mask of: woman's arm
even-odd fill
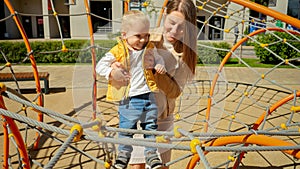
[[[155,81],[158,87],[167,97],[168,98],[177,98],[182,92],[181,88],[173,77],[171,77],[168,73],[164,74],[154,73]]]

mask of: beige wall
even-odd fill
[[[49,16],[50,35],[50,38],[60,38],[61,36],[59,31],[59,27],[62,28],[62,27],[59,22],[55,16],[51,15],[52,16]],[[57,14],[69,14],[69,6],[65,5],[64,6],[64,1],[54,1],[54,9],[52,10],[55,10]],[[49,11],[49,14],[53,14],[53,11]]]
[[[245,30],[248,24],[242,25],[244,24],[240,24],[240,21],[244,20],[247,21],[249,20],[249,10],[248,8],[244,8],[246,9],[242,11],[238,13],[237,13],[230,17],[230,19],[226,19],[224,27],[224,29],[231,29],[230,33],[224,33],[224,40],[227,41],[234,41],[235,36],[234,35],[234,26],[236,22],[239,22],[238,29],[239,27],[239,33],[242,34]],[[230,3],[228,6],[227,13],[228,17],[232,12],[239,10],[243,8],[242,6],[234,3]],[[241,36],[239,36],[239,39],[241,39]]]
[[[11,16],[11,19],[9,19],[5,21],[6,23],[6,35],[4,35],[9,37],[7,38],[22,38],[20,33],[19,32],[19,31],[14,21]],[[22,0],[19,0],[15,1],[11,1],[10,0],[11,4],[15,10],[21,8],[19,7],[20,5],[20,1]],[[11,15],[10,11],[8,10],[6,6],[5,7],[5,16],[7,16]],[[17,11],[21,12],[20,10]]]
[[[275,7],[269,7],[269,8],[284,14],[287,14],[288,2],[289,1],[277,0],[277,3]],[[267,24],[268,27],[275,27],[275,23],[273,24]],[[275,19],[269,16],[267,16],[267,20],[272,20]],[[285,23],[283,22],[284,25],[283,25],[285,28]]]
[[[46,15],[43,17],[44,27],[44,35],[45,39],[60,37],[56,20],[53,16],[45,16],[53,12],[48,12],[48,1],[44,0],[25,0],[27,1],[19,0],[10,0],[11,3],[16,12],[18,12],[24,14],[33,14],[33,16],[31,16],[31,22],[33,39],[37,37],[37,28],[36,15]],[[6,29],[8,34],[10,38],[22,38],[16,25],[12,19],[10,19],[6,21]],[[58,13],[65,14],[69,14],[68,7],[63,4],[63,1],[55,1],[55,9]],[[6,16],[10,15],[10,13],[7,8],[5,10]],[[22,16],[19,17],[21,22],[22,24]]]
[[[87,17],[86,15],[79,15],[81,16],[70,17],[70,29],[71,37],[74,39],[88,39],[89,37],[89,30],[88,26]],[[76,5],[70,5],[70,14],[79,14],[86,13],[84,1],[82,0],[77,0],[76,3]]]
[[[10,0],[13,6],[17,11],[21,13],[32,14],[39,14],[48,15],[48,0]],[[87,19],[86,14],[81,16],[70,16],[70,32],[71,38],[76,39],[89,39],[89,31]],[[63,14],[82,14],[86,12],[85,9],[84,0],[77,0],[75,5],[69,5],[71,6],[64,5],[64,1],[60,0],[56,0],[54,5],[57,12]],[[56,38],[60,37],[59,33],[56,19],[52,16],[44,16],[44,33],[45,39]],[[123,9],[123,0],[112,0],[112,20],[117,22],[112,22],[112,29],[113,33],[117,33],[120,29],[120,23],[118,23],[122,17]],[[13,20],[10,19],[6,21],[6,28],[8,35],[12,38],[21,38],[20,34]],[[243,17],[243,13],[240,13],[233,16],[228,20],[225,20],[224,28],[229,30],[233,26],[236,20],[241,20]],[[287,1],[277,0],[277,4],[276,7],[270,7],[270,8],[285,14],[287,13]],[[239,10],[243,7],[233,3],[230,3],[225,13],[228,15],[235,10]],[[36,17],[32,16],[32,27],[33,37],[37,36],[36,23]],[[203,11],[198,11],[198,16],[205,16],[206,21],[213,13]],[[234,39],[234,35],[231,33],[224,33],[224,40],[230,41]],[[157,20],[159,15],[159,11],[156,16],[152,15],[151,19],[152,27],[156,26]],[[164,2],[163,0],[155,0],[155,6],[162,6]],[[207,39],[209,29],[206,25],[205,30],[206,35],[202,35],[203,39]],[[225,0],[215,0],[215,2],[222,4],[228,1]],[[249,11],[247,8],[245,14],[247,20],[249,15]],[[5,13],[7,17],[10,14],[7,8],[5,8]],[[242,25],[240,23],[239,29],[242,34]],[[108,0],[93,0],[96,1],[110,1]],[[268,17],[267,20],[271,20],[273,18]],[[214,6],[211,2],[210,5]]]
[[[118,21],[120,22],[121,20],[123,9],[122,10],[123,6],[122,3],[124,2],[122,1],[112,0],[112,20],[114,21]],[[112,22],[112,27],[113,33],[119,32],[120,30],[120,23],[115,22]]]
[[[42,14],[45,16],[43,16],[44,32],[44,38],[46,39],[50,39],[50,31],[49,26],[50,28],[49,24],[50,25],[49,21],[49,17],[44,15],[48,15],[48,5],[47,1],[42,1]]]
[[[89,30],[88,26],[87,17],[86,15],[82,15],[82,16],[71,17],[70,19],[71,35],[72,39],[85,39],[89,38]],[[120,18],[121,20],[123,9],[122,11],[123,4],[122,6],[122,1],[117,0],[113,0],[112,3],[112,11],[113,9],[112,16],[112,20],[115,21],[120,21]],[[84,1],[76,1],[76,5],[71,5],[70,8],[70,14],[75,14],[84,13],[86,12],[85,9]],[[120,30],[120,24],[116,22],[112,22],[112,30],[114,34]],[[102,38],[106,38],[106,36],[101,36]],[[101,0],[96,0],[99,1]],[[97,35],[96,38],[98,37]]]

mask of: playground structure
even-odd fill
[[[110,125],[108,120],[117,117],[115,106],[97,97],[98,92],[104,94],[105,87],[94,71],[92,73],[92,80],[87,82],[92,85],[92,99],[88,105],[79,105],[82,109],[77,111],[73,117],[52,111],[44,107],[44,98],[46,98],[42,92],[38,78],[38,70],[30,44],[15,11],[8,0],[4,2],[9,9],[15,22],[19,29],[25,43],[35,76],[37,96],[31,101],[21,94],[1,84],[0,110],[3,126],[3,168],[8,168],[15,165],[21,168],[30,168],[34,165],[46,168],[53,168],[59,161],[66,149],[70,148],[101,165],[105,168],[114,168],[110,165],[114,155],[114,145],[127,143],[132,145],[151,146],[165,148],[170,148],[184,152],[182,156],[172,160],[166,165],[171,167],[179,161],[190,159],[185,168],[196,168],[200,167],[209,168],[231,167],[236,168],[244,163],[247,164],[247,159],[262,157],[269,165],[297,166],[296,160],[299,156],[299,101],[299,87],[286,86],[284,82],[272,80],[278,71],[277,67],[284,64],[288,65],[295,74],[299,73],[299,67],[288,60],[283,59],[269,48],[272,44],[259,44],[264,48],[283,61],[279,64],[267,69],[255,69],[245,63],[235,50],[250,38],[254,43],[258,43],[254,37],[263,32],[277,36],[272,32],[277,31],[285,32],[294,37],[294,41],[299,41],[299,32],[274,27],[262,28],[247,35],[240,33],[243,38],[233,46],[217,68],[208,66],[198,69],[197,75],[192,83],[186,86],[182,96],[178,99],[175,117],[176,121],[174,131],[170,132],[153,132],[157,136],[157,144],[152,140],[131,140],[114,139],[115,133],[123,130]],[[241,63],[245,64],[249,75],[252,74],[255,78],[242,83],[229,81],[230,77],[226,77],[224,66],[230,57],[238,58]],[[260,12],[294,26],[300,28],[300,21],[249,1],[241,1],[233,0],[226,3],[234,3]],[[45,163],[33,158],[30,149],[37,150],[44,149],[40,140],[41,136],[57,141],[60,145]],[[220,9],[225,8],[227,4],[218,4],[213,1],[201,2],[202,6],[198,6],[198,10],[205,10],[213,15],[220,15],[227,19],[237,20],[241,24],[247,25],[258,20],[245,20],[237,17],[224,15]],[[94,142],[98,143],[103,154],[94,156],[76,147],[80,142],[87,144]],[[96,59],[95,60],[96,50],[92,29],[90,29],[90,51],[92,59],[91,71],[95,69]],[[3,100],[9,100],[20,104],[15,113],[6,106]],[[44,115],[53,120],[66,125],[58,127],[48,124],[44,119]],[[292,46],[287,40],[278,38],[278,43],[284,43],[290,45],[295,51],[300,52],[300,50]],[[88,20],[91,28],[91,17],[87,0],[85,0]],[[62,37],[62,47],[61,52],[72,52],[65,44]],[[28,143],[28,135],[37,132],[32,144]],[[37,120],[25,115],[35,112],[39,115]],[[13,70],[14,66],[10,63],[8,58],[4,67]],[[285,164],[277,164],[278,158],[286,158]],[[222,31],[233,34],[233,26]],[[146,131],[125,130],[126,132],[145,133]],[[55,7],[52,2],[53,16],[57,18]],[[275,159],[265,152],[277,153]],[[26,126],[21,128],[25,132],[20,132],[19,123]],[[165,143],[168,139],[172,140],[172,144]],[[205,21],[203,25],[214,26]],[[212,7],[210,3],[219,6],[218,8]],[[82,79],[75,79],[72,81],[82,81]],[[55,137],[50,133],[56,133]],[[75,93],[80,93],[74,89]]]

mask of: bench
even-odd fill
[[[34,73],[32,72],[17,72],[19,73],[14,73],[15,77],[17,81],[34,81]],[[49,88],[49,73],[47,72],[39,72],[39,79],[44,81],[44,93],[47,94],[48,94],[50,89]],[[12,73],[0,73],[0,82],[16,81],[15,80],[13,76]]]

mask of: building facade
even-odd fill
[[[28,38],[52,39],[61,37],[75,39],[85,39],[89,38],[89,31],[85,5],[83,0],[25,0],[10,0],[10,1],[26,32]],[[252,17],[260,18],[265,17],[259,13],[252,12],[246,9],[235,14],[236,19],[224,19],[224,15],[229,15],[235,11],[239,11],[242,7],[234,3],[230,3],[227,8],[223,8],[219,11],[222,15],[212,15],[213,11],[217,9],[219,4],[225,4],[228,0],[215,0],[214,3],[210,3],[205,10],[199,10],[197,14],[197,19],[200,21],[197,26],[202,33],[198,37],[199,40],[230,40],[234,39],[233,34],[224,33],[223,28],[229,28],[235,24],[236,20],[244,16],[255,15]],[[90,0],[89,3],[92,16],[92,25],[95,38],[106,39],[108,34],[115,34],[119,32],[120,28],[120,19],[124,11],[124,0]],[[13,20],[10,16],[11,14],[3,1],[0,1],[0,20],[4,20],[0,22],[0,39],[20,39],[21,36]],[[300,19],[300,0],[294,0],[284,1],[278,0],[269,0],[269,8],[273,9],[282,13],[287,14],[296,18]],[[162,6],[164,0],[152,0],[150,5],[147,9],[143,7],[144,0],[131,0],[128,6],[130,10],[142,10],[149,13],[152,25],[155,26],[161,8],[155,8]],[[214,26],[212,27],[207,25],[203,27],[203,21],[209,20],[208,24]],[[197,6],[202,6],[201,2],[194,0]],[[57,18],[52,15],[54,10],[58,15]],[[246,29],[239,25],[239,29],[242,30]],[[271,20],[272,18],[267,17],[266,20]],[[148,9],[152,7],[152,11]]]

